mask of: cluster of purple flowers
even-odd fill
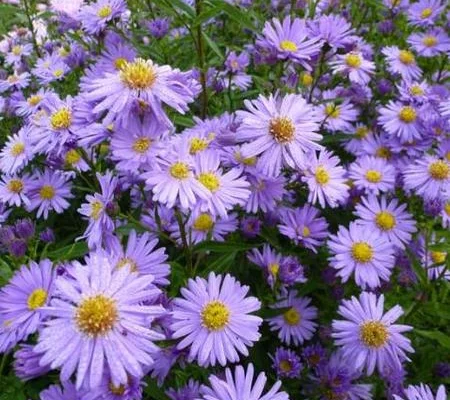
[[[445,400],[446,389],[419,382],[406,385],[407,366],[416,350],[409,317],[427,296],[421,291],[410,305],[398,299],[411,299],[418,283],[446,301],[450,276],[447,238],[450,225],[450,96],[448,61],[450,55],[449,16],[441,0],[385,0],[366,5],[367,13],[341,1],[227,0],[219,6],[201,0],[169,2],[160,9],[153,2],[116,0],[50,0],[31,11],[25,1],[28,28],[14,28],[0,42],[0,130],[6,126],[0,149],[0,298],[0,353],[14,352],[11,370],[22,382],[57,373],[60,382],[40,391],[40,400],[141,400],[160,385],[171,400],[287,400],[301,395],[311,399],[368,400],[380,395],[393,400]],[[239,15],[254,27],[233,44],[224,45],[217,39]],[[185,60],[184,46],[192,40],[199,59],[198,68]],[[420,335],[448,346],[448,336],[433,335],[418,326]],[[441,379],[449,376],[448,358],[437,364]],[[273,368],[267,377],[261,368]],[[209,37],[206,27],[217,32]]]

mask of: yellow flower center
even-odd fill
[[[137,266],[136,262],[132,259],[128,257],[124,257],[119,260],[116,266],[118,269],[122,268],[126,265],[128,265],[130,269],[131,272],[136,272],[137,270]]]
[[[137,153],[142,154],[146,152],[149,148],[151,144],[151,140],[149,138],[145,137],[141,137],[136,140],[135,141],[132,146],[132,149]]]
[[[279,117],[273,118],[270,122],[269,127],[269,131],[273,138],[280,143],[284,143],[289,142],[293,139],[295,132],[295,128],[294,124],[290,118],[286,117]]]
[[[69,50],[63,47],[61,48],[60,48],[58,52],[61,57],[67,57],[70,53],[70,48]]]
[[[360,326],[360,339],[366,346],[374,348],[379,348],[386,344],[389,335],[388,331],[386,327],[382,322],[378,321],[367,321]]]
[[[8,75],[7,81],[12,84],[17,82],[19,81],[19,77],[16,75],[10,75],[9,77]]]
[[[109,390],[110,393],[116,396],[123,396],[125,392],[126,388],[124,385],[115,386],[111,381],[108,386]]]
[[[431,35],[428,35],[423,38],[422,43],[427,47],[431,47],[435,46],[438,42],[437,38],[436,37]]]
[[[362,62],[361,57],[357,54],[350,54],[346,56],[345,61],[347,65],[348,66],[352,68],[358,68],[361,66]]]
[[[424,94],[424,90],[418,85],[412,85],[410,89],[410,93],[415,96],[420,96]]]
[[[286,311],[283,315],[284,320],[288,325],[293,326],[298,325],[301,319],[301,316],[299,312],[293,307],[290,308],[290,309]]]
[[[22,191],[24,187],[23,181],[22,181],[18,179],[11,179],[8,184],[7,186],[10,192],[17,193],[23,192]]]
[[[65,162],[70,165],[75,165],[80,161],[81,157],[81,155],[74,149],[72,149],[68,151],[65,156]]]
[[[89,336],[94,336],[94,337],[107,334],[112,329],[118,318],[118,312],[116,302],[112,299],[100,294],[83,300],[76,311],[75,316],[76,323],[79,330]]]
[[[98,200],[94,200],[91,204],[91,211],[90,216],[92,219],[97,220],[100,216],[104,208],[104,206],[102,202]]]
[[[120,71],[120,77],[123,83],[131,89],[135,89],[140,90],[149,89],[154,83],[156,79],[156,73],[153,67],[150,62],[139,58],[133,62],[125,62]]]
[[[188,178],[189,174],[189,168],[187,164],[182,162],[176,162],[170,167],[169,171],[171,176],[177,179],[182,180]]]
[[[372,183],[376,183],[380,182],[382,178],[382,174],[379,171],[375,170],[368,170],[365,176],[368,182]]]
[[[211,331],[215,331],[220,330],[226,327],[229,322],[230,316],[230,311],[226,305],[220,301],[215,300],[210,302],[204,306],[201,312],[201,318],[204,326]]]
[[[325,113],[328,118],[337,118],[339,117],[341,112],[339,107],[333,103],[330,103],[326,105],[325,109]]]
[[[196,230],[202,231],[206,232],[211,230],[214,224],[214,222],[212,218],[209,214],[203,213],[202,212],[195,220],[193,224],[193,228]]]
[[[203,173],[199,175],[198,180],[207,188],[212,192],[214,192],[218,190],[220,186],[220,181],[217,176],[213,173]]]
[[[438,160],[430,164],[428,171],[432,178],[436,180],[445,180],[449,178],[450,170],[449,164],[442,160]]]
[[[54,198],[55,194],[55,190],[53,186],[49,185],[43,185],[41,188],[39,193],[41,198],[45,200],[50,200]]]
[[[284,360],[280,361],[279,367],[281,371],[287,373],[291,371],[292,370],[292,366],[290,361],[288,360]]]
[[[40,95],[32,95],[27,99],[27,103],[31,106],[35,106],[41,102],[42,98]]]
[[[415,109],[409,106],[405,106],[400,109],[400,111],[398,115],[401,121],[405,122],[406,123],[411,123],[415,121],[417,117],[417,113],[416,113]]]
[[[310,229],[306,226],[304,228],[303,226],[302,235],[304,237],[309,237],[311,233]]]
[[[368,136],[369,130],[366,126],[365,126],[358,126],[355,132],[355,136],[359,139],[363,139]]]
[[[24,143],[20,142],[16,143],[11,147],[11,149],[10,154],[14,157],[16,157],[24,153],[25,147]]]
[[[373,257],[373,250],[371,246],[367,243],[365,242],[356,242],[352,245],[351,252],[352,256],[354,260],[360,263],[367,263],[371,261]]]
[[[432,8],[426,8],[424,9],[423,9],[420,15],[421,18],[424,19],[425,19],[431,16],[433,11]]]
[[[195,154],[206,149],[208,147],[209,143],[207,140],[195,137],[190,140],[190,154],[194,155]]]
[[[445,158],[449,161],[450,161],[450,151],[449,151],[445,154]]]
[[[399,59],[403,64],[408,65],[412,64],[415,62],[415,58],[413,53],[411,51],[407,50],[401,50],[399,53]]]
[[[450,216],[450,201],[446,203],[444,207],[444,210],[447,215]]]
[[[329,182],[330,178],[330,176],[326,169],[322,166],[318,166],[316,169],[315,173],[315,177],[316,181],[319,185],[325,185]]]
[[[65,72],[61,69],[56,69],[53,73],[54,76],[58,78],[62,76],[64,73]]]
[[[380,211],[376,216],[375,221],[378,227],[383,230],[386,231],[390,230],[394,228],[396,224],[396,220],[393,214],[389,212],[385,211]]]
[[[445,262],[447,256],[447,252],[433,251],[431,253],[431,258],[434,264],[441,264]]]
[[[127,59],[123,58],[124,57],[120,57],[116,59],[115,58],[114,64],[114,68],[115,66],[116,70],[122,70],[125,66],[127,63]]]
[[[53,129],[58,130],[65,129],[69,128],[72,122],[72,114],[70,110],[66,107],[64,107],[52,114],[50,119],[50,123]]]
[[[21,51],[22,52],[21,46],[15,45],[17,46],[13,46],[12,51],[13,55],[17,56],[21,55]]]
[[[298,49],[297,45],[293,42],[288,40],[283,40],[285,41],[281,41],[280,45],[281,49],[285,51],[294,52],[298,50]]]
[[[391,156],[391,150],[386,147],[380,147],[378,148],[377,149],[375,155],[380,158],[387,159],[389,159]]]
[[[307,73],[303,73],[301,76],[301,81],[304,86],[310,86],[313,82],[313,78],[311,74]]]
[[[280,267],[278,263],[273,263],[269,264],[268,268],[271,274],[276,277],[277,276],[279,271],[279,267]]]
[[[105,18],[109,17],[112,13],[112,8],[108,5],[101,7],[97,14],[99,18]]]
[[[27,305],[29,310],[34,310],[43,306],[47,300],[48,294],[43,288],[38,288],[33,291],[28,297],[27,301]]]

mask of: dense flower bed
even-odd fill
[[[450,156],[449,8],[440,0],[96,0],[23,0],[0,3],[0,218],[0,400],[86,400],[230,400],[345,399],[445,400],[450,377]]]

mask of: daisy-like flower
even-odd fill
[[[272,96],[266,98],[260,95],[258,99],[253,101],[245,100],[248,111],[237,111],[238,117],[243,120],[236,134],[237,141],[248,142],[242,146],[242,157],[248,158],[260,155],[257,164],[259,170],[267,176],[279,176],[282,167],[291,167],[302,166],[305,160],[305,154],[312,150],[319,150],[323,147],[316,143],[323,138],[317,131],[319,127],[317,118],[312,107],[305,100],[301,95],[289,94],[284,97]]]
[[[340,161],[339,158],[328,151],[324,150],[319,153],[313,152],[306,163],[307,167],[304,178],[302,176],[302,181],[307,183],[309,189],[308,202],[314,204],[319,203],[323,209],[327,205],[332,208],[336,207],[348,198],[349,187],[346,183],[346,177],[347,173],[345,169],[339,165]]]
[[[159,123],[157,119],[153,118],[146,118],[141,122],[136,118],[130,118],[126,126],[119,127],[112,137],[110,147],[113,160],[117,161],[117,168],[124,171],[134,172],[144,167],[148,169],[155,168],[157,154],[163,149],[163,144],[161,141],[168,133],[167,129]]]
[[[358,298],[353,297],[349,300],[343,300],[337,312],[346,320],[334,320],[332,324],[333,331],[332,335],[337,346],[341,346],[344,359],[351,360],[356,370],[362,368],[366,369],[367,375],[371,375],[376,369],[382,374],[386,367],[396,368],[402,368],[402,361],[409,361],[405,352],[414,352],[409,339],[403,336],[403,332],[411,330],[411,326],[393,324],[403,313],[402,308],[397,305],[390,309],[387,313],[383,313],[384,301],[384,295],[377,297],[374,293],[362,292]]]
[[[48,218],[49,211],[54,211],[59,214],[71,206],[67,200],[74,197],[71,193],[71,184],[67,175],[60,171],[54,171],[47,169],[42,173],[38,173],[32,176],[29,186],[29,192],[30,202],[29,209],[33,210],[37,209],[37,218],[43,216],[44,220]]]
[[[308,28],[310,37],[317,37],[327,44],[331,47],[336,49],[345,47],[348,44],[353,40],[354,36],[353,37],[354,30],[349,22],[341,16],[336,14],[330,14],[328,15],[322,15],[314,20],[308,19]]]
[[[104,375],[100,385],[96,388],[88,391],[83,395],[81,400],[142,400],[143,388],[146,384],[140,379],[134,377],[130,377],[127,383],[117,386],[111,381],[111,377],[106,373]]]
[[[174,70],[167,66],[159,66],[151,61],[138,58],[131,62],[125,62],[119,70],[113,73],[106,72],[103,77],[95,78],[85,84],[83,88],[88,101],[97,103],[93,110],[94,113],[107,112],[106,122],[110,122],[118,115],[126,126],[131,109],[136,101],[149,106],[155,115],[168,125],[162,105],[164,103],[181,113],[188,110],[187,104],[193,101],[195,93],[180,79],[178,70]]]
[[[353,105],[347,97],[339,104],[335,104],[334,98],[339,97],[335,91],[326,90],[322,94],[324,100],[331,100],[317,106],[317,111],[326,129],[332,132],[341,131],[349,131],[353,129],[352,123],[355,122],[359,114],[358,110]]]
[[[400,396],[394,394],[394,400],[447,400],[446,390],[444,385],[440,385],[437,391],[435,396],[431,389],[428,385],[422,383],[419,385],[410,385],[404,390],[405,394]]]
[[[82,23],[83,28],[87,33],[95,35],[106,29],[108,23],[113,20],[119,18],[126,10],[126,2],[123,0],[97,0],[99,1],[82,6],[77,16]]]
[[[370,196],[362,199],[361,203],[357,204],[355,214],[361,219],[356,222],[371,231],[376,231],[383,236],[395,246],[402,249],[411,241],[412,233],[416,232],[415,222],[410,214],[406,210],[406,204],[399,204],[398,199],[387,200],[385,195],[378,199],[374,196]]]
[[[438,55],[442,53],[448,53],[450,50],[450,39],[446,33],[442,29],[436,28],[431,30],[424,33],[414,33],[408,37],[408,42],[412,47],[420,56],[427,57],[433,57]]]
[[[42,308],[49,302],[54,290],[53,284],[55,275],[52,267],[52,263],[48,260],[43,260],[38,264],[34,262],[30,263],[29,267],[24,265],[16,272],[7,285],[0,290],[0,353],[6,352],[13,347],[19,342],[26,339],[29,335],[35,333],[41,326],[43,317]]]
[[[14,105],[15,111],[17,115],[27,117],[32,114],[38,111],[48,96],[54,95],[53,91],[43,88],[42,88],[37,92],[30,95],[26,98],[22,96],[18,99],[14,101]]]
[[[262,319],[249,313],[259,310],[261,303],[256,297],[247,297],[249,286],[243,286],[228,274],[224,278],[211,272],[206,280],[199,277],[189,280],[187,288],[181,288],[182,298],[176,298],[173,303],[175,308],[172,313],[173,323],[171,327],[174,339],[184,338],[177,345],[178,350],[190,347],[188,357],[191,361],[197,360],[200,366],[206,367],[218,363],[223,366],[230,362],[237,362],[240,358],[238,352],[245,356],[249,355],[247,348],[260,338],[259,327],[262,323]]]
[[[402,81],[397,87],[399,91],[400,97],[401,100],[418,104],[421,104],[429,100],[430,96],[430,87],[427,82],[424,80],[420,82],[415,81],[411,82],[407,81]]]
[[[420,122],[418,109],[413,105],[406,105],[400,102],[390,101],[386,106],[379,109],[378,123],[383,126],[381,127],[392,136],[396,136],[401,140],[405,142],[421,138],[422,127]]]
[[[177,390],[171,388],[166,391],[166,395],[172,400],[189,400],[198,399],[200,396],[200,384],[192,379],[190,379],[187,384]]]
[[[34,351],[34,345],[25,344],[21,344],[14,354],[14,364],[13,362],[14,371],[19,378],[24,382],[38,377],[47,374],[50,370],[49,366],[40,366],[39,364],[41,356]]]
[[[14,174],[21,170],[34,156],[34,149],[29,137],[29,130],[25,127],[20,129],[18,133],[10,136],[0,153],[0,170],[6,174]]]
[[[441,0],[421,0],[415,3],[412,3],[408,9],[408,18],[409,22],[413,25],[425,26],[429,26],[434,25],[436,20],[445,9],[445,4],[442,4]]]
[[[349,169],[349,177],[357,188],[361,190],[365,190],[369,193],[377,194],[381,192],[388,192],[394,189],[396,173],[394,167],[383,159],[370,156],[365,156],[358,159],[353,163],[351,165]]]
[[[250,195],[249,183],[246,179],[241,177],[242,170],[237,168],[232,168],[228,171],[224,173],[220,167],[220,155],[218,151],[213,150],[209,150],[196,155],[194,170],[195,177],[210,193],[207,199],[200,202],[200,207],[201,211],[205,211],[225,218],[227,217],[227,212],[237,205],[244,206]]]
[[[311,69],[308,63],[311,59],[311,57],[319,53],[322,44],[320,40],[317,36],[312,36],[308,39],[308,33],[305,25],[305,21],[295,17],[292,23],[289,15],[281,23],[279,19],[273,18],[271,23],[268,21],[266,22],[261,37],[256,41],[257,45],[275,55],[278,59],[285,60],[291,60],[302,65],[305,69]]]
[[[29,192],[28,194],[29,189],[30,179],[28,175],[20,177],[16,175],[5,175],[0,178],[0,200],[1,202],[11,206],[15,205],[16,207],[20,207],[22,204],[26,206],[30,206]]]
[[[280,176],[276,177],[269,177],[255,170],[247,174],[246,177],[250,184],[250,189],[251,193],[245,207],[246,212],[251,213],[256,213],[260,210],[266,212],[274,210],[279,202],[282,200],[283,196],[286,192],[284,185],[286,184],[284,177]]]
[[[5,58],[5,63],[9,65],[13,65],[18,66],[21,62],[24,57],[26,57],[30,56],[33,50],[33,46],[30,42],[25,44],[17,44],[13,45],[10,52],[8,52]]]
[[[273,309],[288,308],[283,314],[272,318],[268,319],[271,331],[278,331],[278,336],[280,340],[288,345],[292,343],[297,346],[303,344],[304,341],[311,339],[316,329],[317,323],[313,321],[317,318],[317,308],[310,305],[312,299],[305,297],[297,297],[297,290],[290,290],[285,298],[283,298],[272,306]]]
[[[282,259],[282,255],[273,250],[268,244],[264,244],[262,250],[254,249],[250,251],[247,255],[248,260],[263,269],[266,279],[269,285],[273,288],[277,279]]]
[[[317,248],[323,244],[324,240],[328,235],[328,224],[325,218],[321,217],[318,209],[307,204],[305,206],[293,209],[287,209],[280,213],[280,223],[278,226],[280,233],[292,239],[296,244],[300,244],[306,248],[310,249],[315,253],[317,253]]]
[[[61,56],[56,52],[52,52],[51,54],[47,54],[42,58],[38,59],[35,66],[32,70],[33,76],[34,74],[37,78],[40,84],[46,85],[52,82],[62,80],[65,76],[70,70],[69,66],[65,63]]]
[[[300,358],[294,351],[280,347],[276,349],[274,356],[270,356],[273,362],[272,367],[276,371],[278,378],[298,378],[303,367],[301,363]]]
[[[21,89],[26,88],[29,84],[30,79],[30,75],[28,72],[24,72],[20,74],[15,73],[11,75],[10,75],[4,79],[0,79],[0,93],[6,92],[7,91],[11,89]]]
[[[117,258],[115,265],[118,269],[128,265],[132,272],[137,272],[141,274],[151,274],[154,278],[154,285],[167,285],[169,282],[168,277],[170,273],[170,266],[166,262],[168,257],[164,247],[156,249],[158,243],[158,239],[151,239],[150,235],[147,231],[138,237],[135,230],[131,230],[128,239],[126,249],[122,248],[119,243],[110,250],[111,254],[111,258]]]
[[[263,372],[258,375],[255,383],[253,383],[254,375],[254,365],[250,363],[245,371],[243,367],[239,365],[235,367],[234,376],[228,367],[225,371],[225,378],[220,378],[214,375],[209,376],[209,387],[202,386],[201,391],[202,395],[201,399],[206,400],[289,400],[289,395],[285,392],[280,392],[281,381],[277,381],[266,394],[263,395],[264,387],[267,381],[266,375]]]
[[[424,157],[407,166],[403,173],[404,183],[405,189],[414,191],[414,193],[426,199],[440,199],[444,193],[450,191],[450,162],[446,159],[441,159],[435,156],[429,155],[425,155]]]
[[[387,66],[388,71],[394,74],[399,74],[403,79],[411,81],[419,79],[422,73],[421,69],[417,65],[414,54],[409,50],[401,50],[396,46],[390,46],[382,49],[382,54],[386,56]]]
[[[348,76],[350,81],[359,84],[366,85],[370,80],[371,75],[375,72],[375,63],[364,58],[361,52],[354,51],[343,55],[337,55],[336,60],[331,63],[331,66],[334,73],[339,73]]]
[[[166,154],[160,154],[158,160],[159,168],[142,175],[146,180],[146,185],[153,191],[153,200],[165,204],[168,208],[172,208],[179,203],[183,209],[188,209],[194,207],[200,199],[206,200],[212,196],[212,191],[194,177],[194,159],[189,150],[190,148],[189,143],[184,139],[177,143],[172,143]]]
[[[41,331],[35,351],[43,354],[41,364],[49,364],[53,369],[61,367],[61,381],[67,381],[76,370],[76,386],[93,389],[101,384],[103,373],[108,373],[114,386],[126,385],[130,377],[141,378],[144,374],[144,369],[153,363],[152,355],[159,349],[153,341],[164,339],[164,335],[151,330],[150,325],[153,319],[161,315],[165,310],[159,305],[148,306],[141,303],[147,299],[156,297],[160,292],[153,284],[153,275],[139,275],[130,271],[129,267],[116,269],[104,253],[95,253],[90,255],[87,265],[76,264],[70,271],[70,276],[60,276],[55,281],[55,285],[58,290],[58,299],[54,298],[48,307],[44,309],[49,318]]]
[[[59,385],[52,385],[50,386],[39,394],[41,400],[81,400],[84,393],[84,390],[79,391],[72,382],[68,381],[62,383],[62,387]]]
[[[330,265],[337,270],[337,276],[341,277],[343,282],[347,282],[353,273],[356,284],[364,289],[368,287],[372,289],[381,286],[381,280],[388,281],[393,269],[395,260],[394,253],[394,248],[390,242],[376,230],[370,230],[365,227],[360,225],[355,222],[351,222],[348,229],[341,225],[336,235],[330,235],[328,245],[331,254],[330,261]]]

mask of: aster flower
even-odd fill
[[[264,244],[262,250],[254,249],[250,251],[247,255],[248,260],[263,269],[267,281],[269,285],[273,288],[277,279],[281,261],[282,259],[282,255],[273,250],[268,244]]]
[[[71,185],[68,179],[68,176],[60,171],[54,171],[47,169],[42,173],[38,173],[32,176],[29,185],[29,192],[30,202],[29,209],[33,210],[37,209],[37,218],[43,216],[44,220],[48,218],[49,211],[54,211],[59,214],[61,213],[71,205],[67,200],[73,198],[71,191]]]
[[[353,222],[351,222],[348,229],[341,225],[336,235],[330,235],[328,246],[332,255],[330,259],[330,265],[338,271],[337,275],[341,277],[343,282],[347,282],[353,273],[357,285],[364,289],[367,287],[373,289],[381,285],[380,280],[388,281],[394,266],[394,249],[391,243],[377,230],[369,230],[365,227]]]
[[[38,111],[48,96],[55,95],[52,91],[45,88],[41,88],[36,93],[29,95],[26,99],[23,95],[17,96],[12,103],[12,107],[13,106],[17,115],[27,117],[33,114]]]
[[[19,207],[22,205],[29,206],[30,202],[28,191],[29,189],[30,179],[28,175],[20,177],[16,175],[5,175],[0,178],[0,201],[8,205]]]
[[[0,79],[0,93],[2,93],[12,89],[22,89],[26,88],[29,84],[30,79],[30,75],[28,72],[24,72],[19,74],[17,73],[10,75],[5,79]]]
[[[361,190],[365,190],[369,193],[377,194],[381,192],[388,192],[394,189],[396,172],[392,165],[389,164],[383,159],[370,156],[365,156],[360,158],[349,166],[349,178],[352,180],[355,187]]]
[[[403,103],[390,101],[386,106],[379,109],[379,116],[378,121],[385,131],[387,131],[390,135],[399,137],[403,141],[409,141],[421,138],[421,130],[422,128],[420,122],[418,109],[412,105],[404,105]]]
[[[420,78],[422,73],[421,69],[417,65],[414,54],[409,50],[401,50],[395,46],[390,46],[382,49],[382,54],[386,56],[387,66],[388,71],[394,74],[399,74],[403,79],[408,80],[416,80]]]
[[[197,400],[200,396],[200,384],[192,379],[190,379],[187,384],[177,390],[171,388],[166,391],[167,396],[172,400]]]
[[[32,261],[28,267],[23,265],[0,291],[0,353],[6,352],[18,343],[37,331],[41,326],[43,317],[42,308],[49,302],[54,290],[54,272],[52,269],[52,263],[48,260],[43,260],[38,264]]]
[[[327,205],[333,208],[343,203],[347,199],[349,188],[346,182],[346,171],[343,167],[339,165],[340,161],[338,157],[323,149],[320,153],[312,152],[307,163],[307,167],[304,178],[302,176],[302,181],[307,183],[309,189],[308,202],[314,204],[319,203],[323,209]]]
[[[82,400],[82,392],[77,390],[77,389],[73,383],[68,381],[62,383],[62,387],[58,385],[52,385],[48,388],[44,390],[40,393],[40,400]]]
[[[274,17],[271,22],[266,21],[261,37],[257,40],[256,44],[274,54],[278,59],[285,60],[291,60],[302,65],[305,69],[311,69],[307,62],[311,61],[311,57],[318,54],[322,45],[320,39],[316,36],[312,36],[308,37],[308,33],[305,25],[305,21],[295,17],[292,23],[289,15],[282,22]]]
[[[361,52],[354,51],[343,55],[337,55],[336,60],[331,63],[331,66],[334,73],[340,73],[345,75],[349,77],[350,82],[366,85],[370,80],[370,75],[374,74],[375,68],[375,63],[364,58]]]
[[[56,52],[52,52],[51,54],[46,54],[43,58],[39,58],[36,63],[32,70],[33,75],[37,77],[37,79],[41,84],[45,85],[55,81],[59,81],[63,79],[67,74],[70,70],[70,68],[64,61],[60,55]]]
[[[265,373],[260,373],[253,385],[254,373],[254,365],[250,363],[245,371],[241,365],[235,366],[234,377],[229,367],[225,371],[225,380],[213,375],[209,377],[209,387],[202,386],[201,391],[202,395],[201,399],[208,400],[288,400],[290,396],[285,392],[280,392],[281,381],[277,381],[267,393],[263,396],[263,392],[267,379]]]
[[[121,17],[121,16],[126,10],[126,4],[124,0],[98,0],[96,2],[84,5],[79,9],[78,17],[82,23],[82,27],[87,33],[95,35],[106,29],[108,23],[113,20]]]
[[[15,351],[14,356],[14,361],[13,365],[15,374],[23,381],[27,381],[38,377],[47,374],[50,370],[49,366],[40,366],[39,364],[41,356],[34,351],[34,345],[22,344],[19,349]]]
[[[345,320],[334,320],[332,324],[333,331],[332,336],[335,340],[335,344],[341,347],[344,359],[351,360],[356,370],[362,368],[366,370],[367,375],[371,375],[375,369],[382,373],[385,367],[396,367],[401,368],[402,361],[409,361],[405,352],[414,352],[409,340],[401,333],[411,330],[411,326],[393,324],[403,313],[402,308],[397,305],[390,309],[387,313],[383,313],[384,295],[378,297],[372,293],[362,292],[358,299],[354,297],[349,300],[344,300],[337,311]]]
[[[292,343],[297,346],[303,344],[304,341],[312,338],[318,324],[314,321],[317,317],[317,308],[310,305],[312,299],[305,297],[297,297],[297,290],[290,290],[286,297],[282,298],[270,308],[274,309],[289,308],[281,315],[267,319],[270,326],[271,331],[278,331],[278,336],[280,340],[288,345]]]
[[[421,196],[425,199],[438,199],[446,192],[450,190],[450,162],[445,159],[441,159],[435,156],[429,155],[425,155],[425,156],[406,167],[403,173],[404,183],[405,189],[414,191],[417,195]]]
[[[182,113],[188,110],[187,104],[193,101],[193,91],[177,76],[178,70],[174,70],[167,66],[159,66],[151,61],[138,58],[131,62],[125,62],[119,70],[113,73],[106,72],[104,77],[95,78],[84,84],[83,88],[87,100],[98,104],[93,108],[94,113],[108,112],[107,117],[108,124],[118,115],[126,126],[129,113],[135,101],[148,106],[158,118],[165,123],[169,124],[162,106],[162,102]]]
[[[400,97],[402,100],[418,104],[422,104],[430,99],[430,87],[425,80],[420,82],[416,81],[409,82],[411,81],[402,81],[397,87],[399,91]]]
[[[355,213],[360,219],[356,222],[371,231],[376,231],[383,236],[395,246],[402,249],[411,241],[412,233],[416,232],[415,222],[410,214],[406,211],[406,204],[399,204],[398,199],[387,200],[385,195],[378,199],[374,196],[370,196],[362,199],[361,203],[357,204]]]
[[[353,40],[354,36],[353,37],[354,30],[349,22],[342,16],[335,14],[331,14],[327,15],[322,15],[316,19],[312,20],[308,20],[309,37],[317,37],[323,40],[323,42],[336,49],[343,48]]]
[[[107,373],[105,373],[100,385],[98,387],[83,394],[82,400],[142,400],[143,392],[143,388],[146,384],[140,379],[133,377],[129,377],[127,383],[115,386],[110,377]]]
[[[129,377],[140,378],[144,373],[144,368],[153,363],[152,355],[158,348],[153,341],[163,339],[165,336],[150,329],[150,324],[154,318],[162,314],[164,310],[160,305],[151,306],[141,304],[147,299],[156,297],[161,292],[152,284],[154,279],[152,275],[140,275],[130,272],[129,266],[116,270],[104,253],[95,253],[90,255],[87,265],[76,264],[70,271],[70,276],[60,276],[55,281],[55,285],[58,290],[58,299],[54,299],[44,310],[49,319],[40,333],[39,340],[35,350],[42,355],[41,365],[49,364],[53,369],[61,367],[61,381],[67,381],[76,370],[76,388],[84,387],[93,389],[101,385],[104,372],[110,374],[112,384],[116,387],[128,384]]]
[[[210,193],[207,199],[200,202],[200,207],[201,211],[205,211],[225,218],[227,217],[227,212],[237,205],[244,206],[250,194],[249,187],[250,185],[245,178],[241,177],[242,170],[237,168],[232,168],[225,173],[220,167],[220,161],[219,152],[212,150],[208,150],[196,156],[194,168],[194,173],[195,177]]]
[[[285,179],[281,176],[276,177],[276,178],[264,175],[256,170],[248,173],[246,177],[250,185],[250,189],[251,193],[249,198],[246,203],[245,208],[246,212],[251,213],[256,213],[260,210],[266,212],[274,210],[279,202],[281,201],[286,191],[284,187],[285,183]]]
[[[260,301],[254,297],[246,297],[249,290],[249,286],[243,286],[228,274],[224,278],[211,272],[206,280],[202,278],[189,279],[187,288],[181,288],[182,298],[175,298],[172,316],[174,321],[171,327],[174,339],[184,338],[177,345],[178,350],[190,346],[188,360],[197,360],[200,366],[214,366],[217,362],[224,367],[227,362],[236,362],[240,359],[238,352],[245,356],[249,355],[247,347],[251,347],[260,337],[258,329],[262,322],[261,318],[248,314],[260,309]]]
[[[326,100],[331,100],[318,105],[317,108],[317,112],[323,122],[324,128],[332,132],[352,130],[352,123],[357,119],[359,112],[352,104],[348,98],[345,98],[340,104],[336,104],[333,100],[334,98],[339,97],[336,92],[327,90],[322,93],[323,99]]]
[[[401,396],[397,395],[394,395],[394,400],[446,400],[447,398],[446,390],[444,385],[440,385],[437,391],[435,396],[431,389],[428,385],[422,383],[419,385],[409,385],[405,390],[405,394]]]
[[[135,49],[130,44],[126,42],[116,33],[108,31],[105,40],[105,48],[100,55],[100,56],[92,68],[87,71],[86,78],[82,76],[82,81],[86,81],[87,77],[91,77],[96,74],[103,74],[106,72],[114,72],[119,70],[123,67],[125,62],[133,62],[137,54]]]
[[[276,349],[274,356],[270,356],[273,362],[272,367],[276,371],[278,378],[298,378],[303,367],[300,361],[300,357],[292,350],[280,347]]]
[[[293,240],[295,244],[300,244],[316,253],[318,247],[324,243],[324,239],[328,236],[328,224],[324,218],[320,216],[319,210],[307,204],[305,206],[294,209],[285,209],[280,215],[280,223],[278,226],[279,232]]]
[[[29,130],[25,127],[20,129],[18,133],[9,137],[5,145],[0,152],[0,170],[6,174],[14,174],[21,170],[34,156],[34,149],[29,137]]]
[[[227,69],[230,73],[236,73],[244,71],[248,66],[250,62],[250,58],[248,52],[244,51],[239,54],[238,55],[235,51],[231,51],[228,55],[226,60],[224,64]]]
[[[316,369],[323,364],[327,363],[327,353],[324,347],[319,344],[315,344],[307,346],[303,347],[302,356],[306,362],[309,367],[313,369]]]
[[[424,33],[414,33],[409,36],[408,42],[411,46],[420,56],[427,57],[433,57],[438,55],[442,53],[448,53],[450,50],[450,39],[446,33],[442,29],[436,28],[431,30]]]
[[[442,4],[440,0],[421,0],[411,5],[408,10],[408,18],[409,22],[413,25],[426,26],[434,25],[435,21],[444,10],[446,6]]]
[[[236,115],[243,120],[236,134],[237,141],[244,142],[250,142],[242,146],[242,157],[247,158],[260,155],[257,164],[259,170],[267,176],[279,176],[282,167],[291,167],[302,166],[305,160],[305,153],[314,150],[320,150],[321,146],[315,142],[321,140],[322,136],[316,132],[318,128],[318,121],[312,108],[301,95],[289,94],[282,98],[271,95],[268,99],[260,95],[257,100],[244,101],[248,111],[238,111]]]

